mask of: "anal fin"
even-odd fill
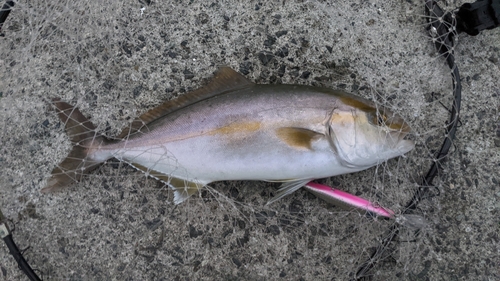
[[[135,163],[128,163],[132,166],[145,173],[145,174],[163,182],[174,190],[174,202],[176,205],[181,203],[200,190],[205,184],[166,175],[162,173],[146,167],[142,165]]]
[[[170,177],[170,182],[168,182],[169,186],[175,190],[174,193],[174,202],[176,205],[181,203],[197,192],[199,192],[204,185],[196,182],[186,180],[173,177]]]

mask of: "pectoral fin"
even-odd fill
[[[288,127],[283,127],[276,130],[276,136],[288,145],[295,148],[299,149],[303,149],[312,150],[312,142],[324,136],[323,134],[307,129],[302,128]]]
[[[169,176],[136,163],[128,163],[132,166],[145,173],[145,174],[163,182],[174,190],[174,202],[176,205],[182,203],[192,195],[199,191],[205,184],[173,177]]]
[[[292,193],[299,189],[311,181],[313,179],[302,179],[300,180],[292,181],[284,183],[282,185],[275,196],[275,197],[268,201],[269,202],[265,205],[268,205]]]

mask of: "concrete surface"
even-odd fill
[[[101,1],[18,1],[4,28],[5,36],[0,42],[0,208],[15,224],[14,238],[21,248],[30,247],[24,254],[45,280],[349,280],[387,233],[394,221],[369,218],[356,212],[349,212],[330,206],[302,190],[266,208],[264,203],[273,196],[278,184],[242,181],[217,183],[182,205],[174,206],[172,192],[157,182],[124,165],[109,163],[61,193],[46,195],[40,193],[53,167],[66,156],[70,144],[57,118],[47,105],[49,98],[58,97],[79,107],[106,136],[113,137],[136,116],[163,101],[203,85],[219,65],[229,65],[257,83],[295,83],[345,89],[375,100],[401,114],[413,127],[417,148],[406,156],[360,173],[327,179],[322,182],[371,199],[400,212],[414,192],[419,177],[428,171],[434,152],[442,142],[448,113],[444,107],[451,104],[451,78],[442,58],[436,53],[424,29],[422,1]],[[499,56],[500,28],[473,37],[458,36],[457,62],[463,78],[463,114],[454,146],[435,184],[442,194],[421,202],[416,213],[426,218],[428,225],[417,231],[405,228],[366,278],[370,280],[500,280],[500,187],[500,67]],[[0,280],[25,280],[5,246],[0,245]]]

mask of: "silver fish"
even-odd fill
[[[54,169],[43,192],[55,191],[79,179],[98,165],[111,158],[120,160],[167,184],[175,190],[174,203],[179,204],[202,187],[212,182],[227,180],[260,180],[284,183],[272,202],[302,187],[311,180],[360,171],[392,158],[399,156],[413,149],[414,142],[403,139],[411,129],[399,116],[367,100],[341,91],[301,85],[265,85],[253,83],[230,68],[222,67],[207,86],[163,104],[142,115],[120,134],[116,140],[107,140],[95,131],[95,126],[74,107],[56,99],[54,104],[74,146],[68,157]]]

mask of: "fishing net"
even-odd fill
[[[446,136],[454,100],[452,76],[444,54],[437,52],[426,25],[441,18],[426,17],[422,1],[237,1],[144,1],[16,1],[0,37],[0,187],[0,207],[15,225],[15,237],[20,245],[31,246],[24,254],[45,280],[276,280],[345,280],[354,279],[381,280],[498,279],[498,211],[500,154],[499,99],[500,94],[499,29],[473,37],[456,36],[453,48],[462,77],[462,113],[456,138],[452,140],[450,151],[442,159],[436,155]],[[66,157],[72,146],[61,122],[49,103],[56,96],[80,109],[106,138],[114,138],[142,112],[202,86],[219,66],[228,65],[252,81],[263,84],[300,84],[339,89],[370,99],[402,116],[414,130],[409,137],[417,143],[415,149],[403,156],[357,173],[317,181],[357,195],[401,214],[412,214],[426,222],[417,227],[397,226],[397,222],[331,206],[302,189],[266,207],[280,185],[276,183],[245,181],[216,182],[178,206],[173,204],[173,193],[166,185],[119,161],[111,160],[60,193],[44,195],[40,193],[55,166]],[[17,280],[22,274],[4,248],[0,248],[0,279]],[[432,183],[422,182],[435,161],[443,163]],[[408,203],[419,191],[423,199],[408,211]],[[446,12],[460,6],[461,1],[441,4]]]

